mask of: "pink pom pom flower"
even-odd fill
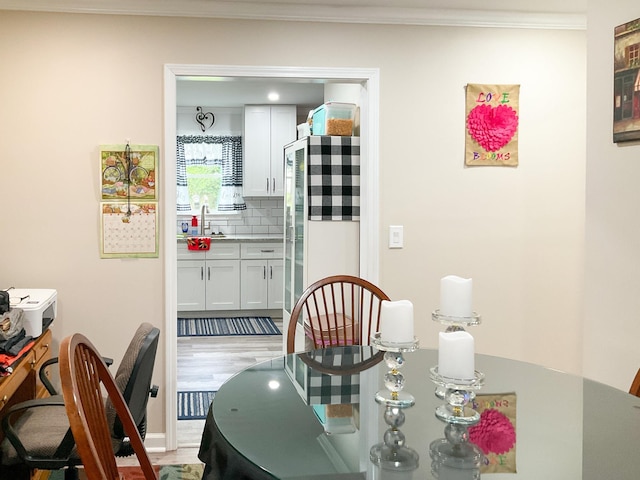
[[[481,418],[479,423],[469,429],[469,437],[470,441],[478,446],[486,454],[491,453],[502,454],[507,452],[514,446],[516,439],[515,428],[507,416],[495,409],[488,409],[481,413]]]

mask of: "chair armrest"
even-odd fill
[[[62,394],[58,392],[46,374],[47,368],[52,365],[58,363],[58,357],[52,357],[44,362],[41,366],[38,373],[40,380],[47,390],[49,394],[53,396]],[[102,357],[107,366],[111,366],[113,363],[113,359],[108,357]]]

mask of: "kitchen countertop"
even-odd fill
[[[214,235],[210,236],[204,235],[211,238],[213,242],[282,242],[284,238],[282,234],[242,234],[238,235],[228,235],[220,236]],[[188,236],[178,235],[177,240],[178,243],[186,243]]]

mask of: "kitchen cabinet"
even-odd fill
[[[284,200],[285,214],[284,269],[283,340],[286,347],[287,326],[294,306],[306,288],[315,281],[328,276],[342,274],[359,276],[359,187],[359,183],[360,137],[346,137],[311,136],[295,141],[285,147],[285,193]],[[315,195],[311,197],[309,191],[310,178],[314,177],[312,184],[316,190],[320,185],[330,192],[335,190],[327,177],[313,172],[323,170],[318,165],[341,165],[342,177],[338,185],[349,185],[353,187],[351,196],[345,199],[338,195]],[[304,347],[303,328],[297,328],[296,352]],[[342,153],[340,158],[332,154],[335,150]],[[358,209],[344,207],[358,205]],[[303,315],[298,321],[303,321]]]
[[[289,105],[246,105],[244,113],[244,135],[243,139],[244,165],[243,194],[248,197],[255,196],[283,196],[284,160],[283,152],[284,146],[296,139],[296,107]]]
[[[233,310],[240,309],[240,244],[223,242],[212,245],[210,250],[205,252],[195,251],[189,251],[186,244],[178,243],[177,290],[177,311]]]
[[[241,309],[281,309],[283,305],[283,278],[284,268],[282,243],[242,243],[241,248]]]

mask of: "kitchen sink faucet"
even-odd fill
[[[209,206],[205,203],[204,202],[201,208],[201,216],[200,221],[201,235],[204,236],[207,229],[211,228],[207,226],[205,224],[206,213],[209,213],[208,207]]]

